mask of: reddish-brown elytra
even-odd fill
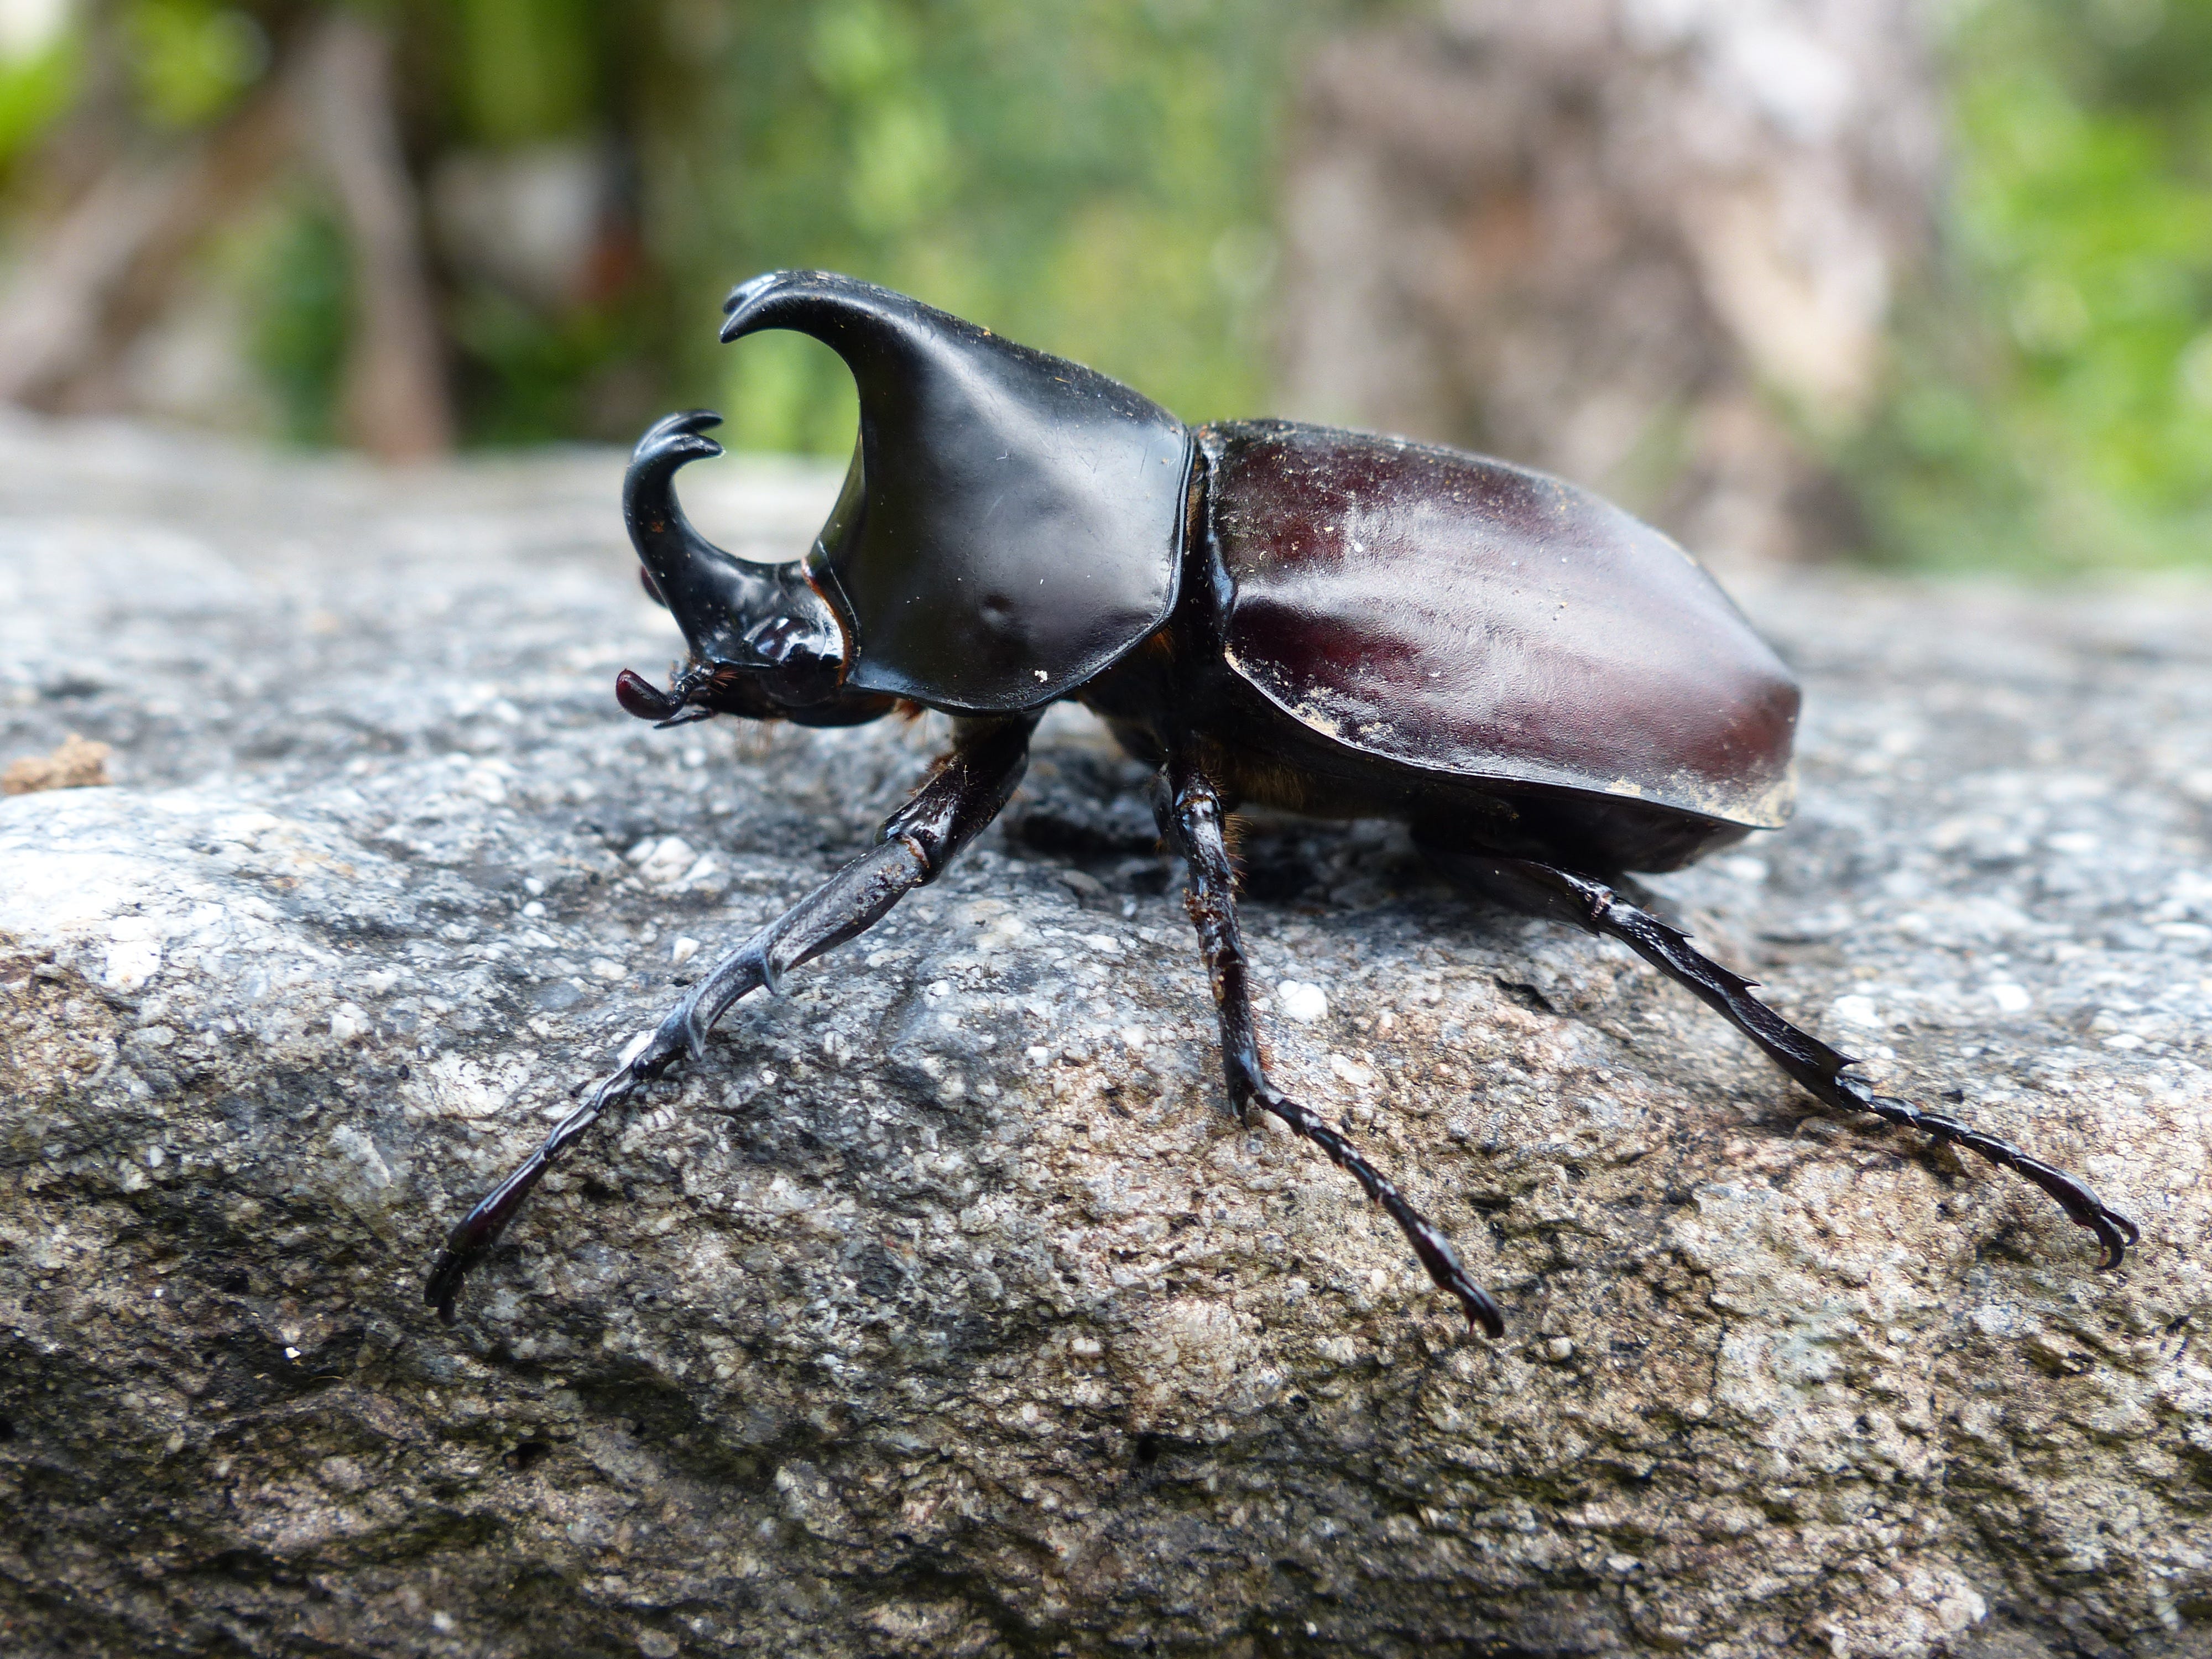
[[[1072,698],[1099,714],[1128,750],[1158,767],[1153,804],[1164,840],[1188,866],[1188,898],[1218,1006],[1229,1098],[1241,1117],[1255,1103],[1321,1147],[1394,1217],[1433,1280],[1494,1337],[1504,1321],[1444,1238],[1340,1132],[1269,1082],[1258,1054],[1225,823],[1237,804],[1403,821],[1438,868],[1510,907],[1615,937],[1717,1009],[1816,1098],[1956,1143],[2037,1184],[2118,1263],[2137,1231],[2075,1177],[1972,1127],[1869,1090],[1840,1053],[1788,1023],[1647,908],[1628,872],[1668,871],[1788,818],[1798,686],[1711,578],[1673,542],[1597,497],[1559,480],[1478,455],[1284,421],[1188,428],[1127,386],[884,289],[822,271],[760,276],[730,295],[724,341],[774,327],[811,334],[843,356],[860,392],[860,434],[839,501],[805,558],[780,565],[738,560],[701,538],[675,501],[672,475],[690,459],[720,453],[706,410],[665,417],[641,439],[625,482],[623,509],[648,592],[672,610],[690,659],[666,691],[624,670],[616,693],[626,711],[667,725],[720,714],[822,726],[857,724],[917,703],[957,717],[952,749],[866,853],[702,975],[646,1042],[450,1234],[425,1295],[449,1319],[465,1272],[494,1243],[544,1172],[612,1104],[693,1054],[732,1002],[871,926],[908,891],[933,879],[997,815],[1024,774],[1031,729],[1047,704]]]

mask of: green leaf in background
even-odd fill
[[[1889,556],[1918,563],[2058,568],[2212,562],[2212,0],[1985,0],[1957,14],[1950,42],[1956,184],[1948,230],[1961,290],[1923,302],[1900,330],[1899,392],[1889,415],[1859,458],[1861,490]]]
[[[269,43],[259,22],[245,10],[205,0],[129,0],[119,13],[130,71],[143,112],[158,126],[178,129],[198,126],[221,112],[262,73],[269,60]]]
[[[454,60],[460,94],[473,137],[500,145],[564,136],[592,125],[600,94],[593,70],[598,41],[589,0],[452,0],[459,27]],[[639,3],[635,9],[639,22],[649,22],[653,7]],[[615,14],[632,10],[629,5],[609,8]]]
[[[337,403],[352,311],[352,266],[345,240],[335,216],[319,203],[289,203],[276,215],[265,237],[246,264],[249,279],[261,297],[251,344],[255,361],[276,393],[288,437],[297,443],[325,444],[334,441]]]
[[[0,169],[3,169],[67,108],[77,88],[82,54],[81,35],[73,27],[66,0],[22,0],[0,13]]]
[[[1194,419],[1254,410],[1265,403],[1264,315],[1273,258],[1269,224],[1279,109],[1297,53],[1311,30],[1353,9],[1315,0],[1015,4],[1004,0],[820,0],[782,8],[732,7],[715,42],[699,117],[714,141],[683,143],[694,198],[653,227],[675,265],[714,271],[712,292],[763,269],[828,265],[899,288],[1028,343],[1096,364]],[[714,347],[707,311],[684,358],[699,396],[726,403],[739,441],[842,453],[852,441],[848,393],[836,397],[836,420],[810,415],[844,378],[837,365],[751,339],[730,352]]]

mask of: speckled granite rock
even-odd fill
[[[2147,1233],[2121,1274],[2026,1185],[1810,1109],[1712,1017],[1620,949],[1492,913],[1430,881],[1395,831],[1255,826],[1248,916],[1281,1077],[1352,1126],[1456,1238],[1512,1322],[1502,1344],[1469,1338],[1350,1182],[1273,1129],[1239,1130],[1223,1113],[1197,957],[1125,763],[1078,714],[1054,714],[1008,821],[879,930],[726,1022],[710,1058],[556,1174],[445,1330],[418,1301],[441,1231],[665,1002],[687,939],[713,951],[856,851],[930,751],[928,726],[823,734],[646,728],[613,709],[612,672],[665,662],[675,635],[629,581],[604,453],[395,478],[87,428],[0,426],[0,764],[81,733],[113,745],[112,786],[0,800],[0,1646],[16,1656],[1173,1653],[2185,1654],[2212,1646],[2212,1299],[2204,1263],[2212,1115],[2212,593],[2040,596],[1790,580],[1746,597],[1810,680],[1802,811],[1792,830],[1662,884],[1711,943],[1881,1073],[2086,1171]],[[795,549],[814,523],[821,479],[727,465],[690,492],[726,539]]]

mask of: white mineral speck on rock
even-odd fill
[[[483,1060],[448,1054],[415,1066],[400,1088],[401,1097],[434,1116],[476,1120],[499,1114],[528,1079],[527,1066],[514,1057],[488,1056]]]
[[[1881,1012],[1872,998],[1859,994],[1849,994],[1838,998],[1830,1006],[1830,1017],[1836,1021],[1865,1029],[1878,1029],[1882,1023]]]
[[[340,1003],[330,1016],[329,1028],[332,1040],[342,1043],[349,1042],[362,1035],[371,1028],[371,1022],[364,1011],[351,1002]]]
[[[160,969],[162,957],[162,941],[150,919],[122,916],[112,923],[102,981],[111,988],[127,991],[138,989]]]
[[[1327,1016],[1329,1006],[1326,994],[1319,986],[1293,980],[1284,980],[1276,986],[1275,1000],[1278,1008],[1287,1018],[1303,1023],[1317,1023]]]
[[[700,941],[689,936],[679,936],[672,943],[671,957],[672,965],[681,967],[693,957],[700,949]]]
[[[2005,981],[1992,981],[1984,988],[1985,994],[2000,1012],[2008,1014],[2024,1012],[2032,1006],[2033,998],[2026,988],[2017,984]]]
[[[694,864],[698,856],[693,848],[679,836],[671,836],[649,847],[644,857],[638,859],[634,849],[632,858],[638,864],[640,876],[656,885],[665,885],[678,882]]]
[[[590,969],[596,976],[611,981],[620,981],[629,977],[629,969],[623,964],[605,957],[596,957],[590,963]]]

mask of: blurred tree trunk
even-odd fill
[[[443,453],[453,444],[453,422],[447,395],[442,339],[425,259],[418,198],[404,164],[394,107],[390,41],[362,18],[339,9],[322,23],[312,44],[304,81],[320,159],[340,201],[352,253],[356,310],[340,399],[340,428],[347,441],[386,460],[409,460]]]
[[[1891,294],[1930,251],[1942,130],[1914,0],[1455,0],[1437,20],[1392,24],[1338,40],[1315,57],[1300,92],[1285,183],[1282,352],[1287,398],[1301,414],[1485,448],[1614,493],[1701,550],[1735,556],[1805,557],[1848,544],[1856,528],[1848,498],[1819,456],[1862,420],[1878,390]]]
[[[125,353],[167,304],[190,252],[210,229],[252,201],[282,168],[294,142],[293,101],[282,86],[271,85],[255,94],[211,132],[168,145],[135,144],[115,134],[104,162],[46,227],[0,301],[0,400],[67,414],[106,412],[115,405],[114,379]],[[64,163],[78,167],[93,139],[81,133]]]
[[[172,306],[199,245],[305,167],[319,171],[334,193],[351,253],[355,311],[341,398],[341,429],[349,441],[386,460],[410,460],[450,449],[454,436],[441,337],[423,245],[419,198],[401,153],[387,37],[362,17],[343,7],[312,10],[276,40],[276,62],[257,86],[205,131],[182,135],[145,132],[112,88],[89,99],[48,154],[54,208],[0,300],[0,400],[61,413],[109,413],[131,407],[119,374],[128,353]]]

